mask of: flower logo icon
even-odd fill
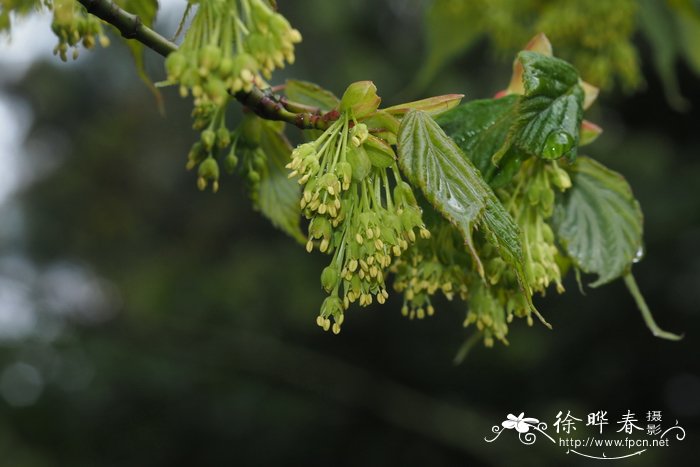
[[[533,418],[524,418],[524,412],[521,412],[517,417],[512,414],[507,414],[507,420],[503,421],[502,424],[503,428],[508,429],[515,429],[520,433],[527,433],[531,427],[536,427],[540,420]]]

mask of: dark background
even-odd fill
[[[326,258],[305,251],[252,210],[242,180],[227,176],[218,195],[196,191],[194,175],[184,170],[186,152],[197,136],[190,128],[189,103],[166,88],[166,117],[159,115],[151,95],[135,76],[127,49],[115,41],[108,49],[81,53],[79,66],[66,67],[57,60],[35,64],[25,76],[6,89],[31,110],[32,121],[22,164],[32,176],[0,217],[0,291],[15,287],[31,300],[32,331],[0,342],[0,466],[357,465],[590,465],[541,439],[528,448],[509,431],[491,445],[482,439],[510,413],[536,417],[551,425],[559,409],[585,419],[586,413],[607,409],[612,431],[623,412],[631,409],[641,421],[648,410],[662,410],[664,427],[678,423],[686,429],[687,439],[621,462],[635,466],[694,465],[700,439],[700,221],[700,86],[683,62],[677,66],[682,92],[694,106],[683,114],[668,105],[650,62],[647,42],[637,37],[647,87],[632,95],[607,91],[587,115],[606,131],[586,152],[627,177],[644,210],[646,257],[633,270],[661,327],[687,335],[680,343],[653,338],[621,281],[580,294],[571,276],[566,281],[567,293],[537,299],[537,306],[555,329],[517,322],[511,327],[510,346],[476,347],[460,367],[451,362],[468,333],[462,326],[465,305],[438,300],[436,317],[410,322],[399,314],[400,299],[393,294],[387,306],[349,310],[341,335],[321,332],[314,322],[323,295],[318,278]],[[283,11],[304,34],[295,65],[275,76],[276,84],[288,76],[312,80],[340,94],[352,80],[374,79],[386,104],[395,104],[422,62],[421,13],[408,2],[332,2],[316,0],[296,9],[282,4]],[[495,58],[484,40],[442,72],[425,93],[463,92],[467,99],[489,97],[509,82],[510,61]],[[162,59],[150,53],[148,65],[155,79],[162,79]]]

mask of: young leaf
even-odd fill
[[[582,146],[590,144],[596,140],[600,135],[603,131],[603,129],[597,125],[587,120],[583,120],[581,125],[580,132],[579,146]]]
[[[502,98],[472,101],[457,107],[439,116],[436,120],[474,163],[490,186],[497,188],[506,184],[518,170],[522,161],[532,156],[550,159],[556,159],[566,155],[571,159],[575,157],[580,135],[585,92],[582,87],[577,73],[568,63],[547,55],[530,51],[522,51],[516,61],[521,72],[523,95],[509,94]]]
[[[302,104],[318,108],[325,112],[329,111],[335,108],[339,105],[340,101],[333,93],[311,82],[295,80],[287,80],[285,87],[285,95],[292,101]]]
[[[300,220],[301,214],[299,202],[300,196],[300,185],[294,180],[290,180],[287,176],[287,171],[284,166],[290,160],[291,146],[282,133],[266,122],[262,123],[261,147],[266,156],[267,165],[266,170],[262,171],[258,189],[256,206],[264,216],[268,218],[274,225],[302,243],[307,241],[300,228]]]
[[[464,95],[462,94],[448,94],[400,104],[383,109],[385,112],[399,117],[404,115],[411,109],[421,110],[433,116],[443,113],[453,108],[459,104]]]
[[[579,138],[579,132],[583,114],[584,92],[579,83],[579,76],[575,69],[565,61],[534,52],[523,51],[518,54],[518,59],[523,65],[523,74],[524,96],[519,102],[517,110],[518,116],[510,142],[529,155],[550,159],[557,159],[565,155],[571,160],[575,159]]]
[[[458,228],[477,264],[479,271],[483,276],[483,268],[473,245],[472,231],[477,225],[483,230],[488,241],[496,247],[502,257],[518,271],[518,276],[522,277],[523,261],[518,227],[473,164],[466,158],[457,145],[427,113],[416,110],[410,110],[403,119],[399,130],[398,143],[399,163],[403,172],[412,183],[420,188],[428,201],[448,220]]]
[[[523,73],[524,71],[522,62],[516,57],[513,63],[513,70],[509,86],[504,90],[496,94],[496,97],[502,97],[506,95],[515,94],[521,95],[524,94]],[[552,44],[544,33],[539,33],[530,40],[523,50],[537,52],[546,56],[553,56]]]
[[[642,212],[626,180],[619,174],[608,169],[599,163],[587,157],[580,157],[569,169],[573,186],[556,199],[553,224],[557,237],[576,266],[584,272],[598,274],[598,279],[590,286],[595,287],[609,282],[621,276],[630,270],[632,263],[640,259],[642,248]]]

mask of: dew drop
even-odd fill
[[[644,250],[643,246],[640,246],[632,260],[633,263],[637,263],[643,259],[645,253]]]
[[[452,196],[448,196],[447,199],[447,204],[451,209],[451,210],[456,212],[459,213],[463,213],[466,211],[465,206]]]
[[[552,131],[546,138],[542,154],[542,158],[552,160],[560,158],[572,148],[574,144],[574,137],[565,131]]]

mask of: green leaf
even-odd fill
[[[585,93],[579,82],[579,76],[574,67],[562,60],[535,52],[523,51],[518,54],[518,59],[523,65],[523,81],[525,92],[518,104],[516,121],[511,143],[528,155],[551,159],[556,159],[566,155],[571,161],[575,158],[578,144],[580,127],[582,120]]]
[[[642,212],[626,180],[619,174],[608,169],[599,163],[587,157],[581,157],[568,168],[572,181],[572,187],[557,198],[552,222],[558,239],[576,266],[584,272],[597,274],[599,278],[590,286],[595,287],[609,282],[621,276],[630,270],[632,263],[641,259],[642,249]]]
[[[481,173],[483,177],[492,187],[496,188],[508,182],[519,167],[519,163],[515,164],[509,164],[509,170],[507,174],[501,175],[502,170],[492,162],[492,156],[502,148],[508,136],[515,121],[516,116],[515,111],[520,96],[512,95],[497,99],[475,100],[459,106],[437,117],[436,121],[442,128],[459,146]],[[494,183],[499,175],[498,183]]]
[[[520,279],[522,279],[523,261],[518,227],[473,164],[466,158],[457,145],[427,113],[416,110],[410,110],[403,119],[399,130],[398,143],[399,163],[403,172],[412,184],[419,187],[429,202],[449,221],[457,227],[476,262],[481,275],[483,275],[483,268],[474,247],[472,236],[472,230],[478,226],[484,233],[488,241],[496,247],[503,259],[515,268]]]
[[[439,116],[436,120],[476,166],[490,186],[498,188],[507,184],[520,167],[522,161],[532,156],[548,159],[556,159],[566,155],[570,159],[575,158],[580,135],[585,94],[575,69],[566,62],[537,52],[523,51],[517,56],[522,68],[523,95],[511,94],[501,98],[472,101],[457,107]]]
[[[144,55],[145,47],[141,42],[134,40],[125,41],[131,52],[135,63],[137,74],[151,92],[156,100],[159,109],[163,114],[164,110],[162,95],[145,71],[144,60]],[[115,3],[127,11],[139,17],[142,24],[148,27],[152,27],[159,7],[158,0],[115,0]]]
[[[261,171],[261,179],[258,185],[256,208],[276,226],[303,244],[307,240],[301,231],[300,224],[301,212],[299,203],[300,195],[300,185],[294,180],[290,180],[287,176],[288,172],[284,166],[289,161],[292,148],[290,144],[281,132],[273,126],[263,122],[261,140],[261,148],[266,156],[267,165],[265,170]]]
[[[285,94],[290,100],[301,104],[318,108],[326,112],[338,107],[340,100],[331,92],[311,82],[295,80],[287,80],[285,87]]]

